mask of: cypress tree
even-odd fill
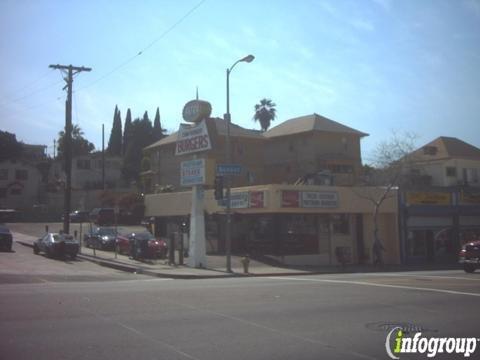
[[[115,109],[113,123],[107,150],[107,153],[114,156],[122,156],[122,131],[121,114],[116,105]]]
[[[163,138],[164,136],[164,131],[161,126],[160,117],[159,108],[157,107],[156,113],[154,121],[153,132],[153,141],[155,142]]]
[[[131,112],[130,108],[128,108],[125,120],[124,132],[123,139],[123,148],[122,152],[125,157],[125,153],[126,154],[129,141],[131,137],[131,127],[132,121],[131,116]]]

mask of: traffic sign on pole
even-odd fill
[[[242,168],[240,164],[217,164],[216,169],[216,175],[223,176],[233,175],[233,176],[241,174]]]

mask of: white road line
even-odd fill
[[[362,281],[337,280],[327,279],[298,278],[290,277],[269,277],[267,278],[278,280],[286,280],[305,281],[316,282],[331,283],[346,284],[368,286],[403,289],[412,290],[418,290],[422,291],[443,293],[459,295],[464,295],[471,296],[480,297],[480,293],[472,293],[441,289],[431,288],[418,287],[398,285],[380,284]]]
[[[476,281],[480,281],[480,278],[472,278],[453,276],[432,275],[426,275],[406,274],[391,274],[385,273],[383,274],[370,274],[368,275],[379,276],[402,277],[404,276],[407,277],[428,278],[451,279],[457,280]]]
[[[144,339],[157,344],[161,345],[186,358],[193,360],[201,360],[181,350],[177,347],[171,344],[153,337],[139,330],[134,328],[114,319],[101,314],[89,309],[82,307],[81,309],[87,313],[91,314],[97,318],[116,325],[125,329],[135,334]],[[88,302],[91,299],[85,298]]]
[[[349,356],[349,357],[354,356],[358,358],[373,360],[377,358],[351,350],[342,349],[330,344],[309,337],[296,335],[296,334],[274,328],[252,321],[230,315],[219,312],[190,305],[184,304],[180,304],[183,306],[191,310],[204,312],[220,317],[242,323],[250,326],[255,327],[275,333],[284,336],[292,338],[317,345],[319,345],[329,349],[331,349]]]

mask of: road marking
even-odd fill
[[[201,308],[186,304],[179,304],[191,310],[197,311],[201,311],[215,315],[220,317],[239,322],[255,327],[266,330],[285,336],[297,339],[306,342],[322,346],[350,356],[351,357],[352,355],[360,358],[372,360],[377,358],[354,351],[345,350],[330,344],[307,337],[298,335],[277,329],[264,325],[248,320],[207,309]]]
[[[153,337],[139,330],[134,328],[114,319],[101,314],[94,311],[86,308],[81,308],[86,312],[94,316],[99,319],[115,324],[151,342],[158,344],[167,348],[181,355],[186,358],[193,360],[201,360],[193,356],[166,342]],[[90,301],[89,298],[84,297],[85,300]]]
[[[480,278],[472,278],[453,276],[432,275],[426,275],[406,274],[394,274],[385,273],[381,274],[369,274],[367,275],[376,276],[380,276],[401,277],[409,277],[426,278],[430,278],[449,279],[461,280],[474,281],[480,281]],[[367,274],[363,274],[361,275],[365,275]]]
[[[432,288],[428,288],[408,286],[399,285],[381,284],[374,283],[362,281],[339,280],[325,279],[299,278],[289,277],[267,277],[267,278],[279,280],[286,280],[305,281],[318,282],[331,283],[346,284],[368,286],[403,289],[412,290],[416,290],[434,292],[461,295],[480,297],[480,293],[472,293],[441,289]]]

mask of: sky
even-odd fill
[[[117,104],[124,124],[126,109],[131,108],[133,118],[142,117],[147,110],[152,122],[158,106],[162,125],[169,133],[177,130],[182,120],[182,110],[185,103],[195,98],[197,86],[200,98],[211,103],[213,116],[222,117],[226,110],[226,69],[249,53],[255,56],[254,62],[237,64],[230,75],[230,106],[233,122],[246,128],[261,129],[253,120],[254,106],[264,97],[276,102],[277,116],[272,127],[292,118],[316,113],[369,134],[362,142],[362,157],[367,160],[377,144],[388,139],[395,132],[415,132],[419,146],[441,136],[453,136],[480,148],[480,0],[160,0],[152,1],[136,0],[60,0],[0,0],[0,130],[16,133],[17,139],[26,143],[47,145],[49,154],[53,154],[53,142],[65,125],[65,83],[59,70],[49,69],[49,64],[59,64],[92,67],[92,72],[81,72],[75,77],[73,87],[73,123],[79,125],[88,140],[101,150],[103,123],[107,144],[113,120],[114,109]]]

